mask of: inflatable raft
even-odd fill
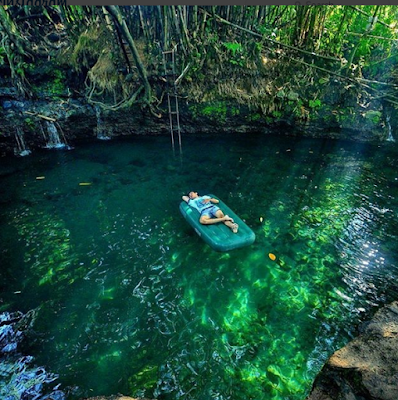
[[[218,207],[227,215],[234,219],[234,220],[239,226],[238,233],[234,233],[222,222],[210,225],[204,225],[199,222],[200,214],[197,210],[190,206],[184,201],[181,202],[179,207],[181,212],[184,217],[200,237],[216,251],[224,252],[250,245],[255,241],[255,234],[229,207],[216,196],[209,194],[208,196],[219,200]]]

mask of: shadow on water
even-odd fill
[[[168,138],[141,137],[84,146],[71,152],[45,152],[23,159],[23,167],[15,167],[21,160],[4,160],[1,192],[7,200],[1,210],[0,254],[2,286],[1,313],[37,311],[30,327],[20,329],[24,353],[35,356],[28,368],[41,368],[40,382],[50,378],[68,398],[119,393],[145,397],[200,399],[301,399],[305,397],[316,374],[331,353],[354,335],[356,325],[381,305],[396,298],[397,260],[397,151],[392,147],[381,147],[336,141],[250,136],[231,137],[188,137],[183,140],[183,156],[174,158]],[[258,237],[252,246],[227,253],[214,253],[187,225],[178,210],[179,198],[190,190],[217,194],[252,227]],[[2,364],[17,369],[18,360],[4,358]],[[276,254],[276,261],[269,259],[268,253]]]

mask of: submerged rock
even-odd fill
[[[312,391],[306,400],[398,400],[398,302],[394,302],[378,311],[370,322],[364,323],[360,328],[360,335],[344,347],[333,354],[316,379],[314,383]]]

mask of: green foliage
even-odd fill
[[[26,119],[25,117],[25,121],[24,119],[26,125],[27,125],[29,130],[34,131],[36,127],[36,126],[33,120],[31,119],[33,118],[28,117]]]
[[[299,98],[297,102],[295,102],[295,105],[293,109],[293,115],[297,118],[301,118],[303,115],[303,109],[304,105],[302,100],[300,99]]]
[[[242,47],[241,43],[235,43],[225,42],[227,43],[223,43],[224,48],[225,47],[232,52],[232,55],[235,56],[237,52],[238,53],[242,53],[243,48]]]
[[[222,101],[217,101],[219,102],[215,102],[208,104],[202,104],[191,106],[190,109],[192,113],[194,120],[202,117],[206,117],[212,120],[216,121],[225,122],[227,115],[227,103]]]
[[[329,77],[323,77],[319,79],[319,83],[322,85],[328,83],[329,83],[330,79]]]
[[[221,102],[216,102],[216,103],[212,105],[208,105],[202,108],[201,113],[205,116],[218,120],[225,121],[227,113],[227,108],[225,103]]]
[[[277,97],[282,99],[286,97],[286,94],[284,90],[282,89],[278,91],[276,97],[277,95]]]
[[[190,106],[189,109],[192,115],[193,119],[197,120],[205,118],[209,119],[210,121],[224,123],[226,122],[228,117],[235,117],[240,114],[240,110],[238,107],[231,105],[226,101],[216,101],[202,104],[198,104]]]
[[[270,6],[203,6],[201,11],[192,7],[180,6],[174,10],[169,6],[156,7],[143,5],[142,22],[135,7],[121,7],[120,11],[136,41],[140,43],[139,54],[144,49],[152,46],[152,51],[141,58],[151,77],[161,70],[161,50],[153,43],[159,43],[165,34],[167,47],[178,44],[177,73],[189,64],[189,72],[183,77],[190,82],[201,81],[200,85],[203,92],[208,91],[202,81],[210,82],[212,76],[216,87],[229,73],[230,87],[215,88],[214,93],[218,93],[263,110],[264,114],[273,110],[267,96],[297,102],[302,98],[312,111],[321,108],[310,91],[312,86],[329,84],[330,77],[311,68],[291,64],[289,59],[304,56],[304,62],[336,72],[345,65],[344,59],[349,61],[349,70],[343,71],[361,77],[386,81],[395,79],[394,68],[386,70],[383,60],[394,54],[397,35],[396,27],[397,6],[341,6]],[[58,54],[78,72],[85,75],[80,77],[82,82],[86,79],[88,93],[95,93],[92,99],[122,93],[127,96],[137,90],[135,76],[137,71],[128,49],[127,57],[131,66],[129,86],[125,82],[126,62],[112,18],[100,7],[68,6],[43,9],[44,20],[49,27],[56,20],[56,12],[61,17],[65,30],[60,36],[63,42]],[[43,40],[35,37],[35,45],[30,50],[24,23],[12,22],[12,11],[5,13],[9,26],[16,29],[15,37],[21,45],[21,59],[14,62],[15,75],[23,80],[29,68],[29,51],[40,47]],[[54,75],[49,92],[59,95],[64,89],[62,80]],[[264,35],[264,40],[221,21],[218,16],[237,26]],[[318,59],[317,54],[333,56],[342,60],[341,64]],[[379,22],[369,28],[369,17],[377,10]],[[6,60],[4,48],[0,47],[0,65]],[[292,50],[284,44],[307,51],[307,55]],[[301,105],[295,108],[296,116],[305,114]],[[248,78],[243,85],[237,85],[235,80]],[[297,68],[304,72],[300,78],[294,75]],[[58,44],[48,52],[52,58]],[[236,73],[243,76],[230,76]],[[95,86],[94,92],[89,91]]]
[[[282,112],[278,110],[274,110],[272,113],[272,116],[276,118],[276,119],[280,119],[282,116]]]
[[[321,107],[322,104],[321,100],[317,99],[313,100],[309,100],[309,107],[313,109],[317,109]]]
[[[44,91],[49,94],[55,96],[60,96],[65,95],[66,91],[66,78],[65,74],[62,70],[58,69],[53,69],[48,73],[48,78],[45,82],[38,85],[32,85],[32,89],[34,93],[38,94]]]
[[[243,47],[241,43],[233,42],[226,42],[222,45],[229,51],[231,58],[230,56],[229,62],[234,65],[239,65],[237,66],[243,67],[245,64],[245,59],[243,55]]]
[[[29,64],[23,61],[19,62],[18,62],[16,66],[15,71],[20,77],[25,77],[25,72],[29,69],[31,68],[31,64]]]
[[[47,10],[45,7],[42,8],[43,14],[51,23],[54,23],[53,19],[52,19]]]
[[[56,69],[53,73],[53,77],[54,77],[52,85],[50,86],[52,94],[63,94],[65,91],[65,76],[62,71]]]
[[[250,114],[247,118],[248,120],[252,122],[256,122],[260,120],[261,119],[261,115],[258,113],[254,113],[256,114]]]
[[[5,48],[0,46],[0,66],[3,65],[4,65],[6,53]]]
[[[272,117],[268,116],[266,116],[265,119],[266,124],[271,125],[274,121]]]
[[[365,118],[371,121],[375,124],[377,124],[381,121],[382,115],[381,111],[371,110],[365,113]]]
[[[229,112],[232,117],[235,116],[239,115],[240,113],[240,109],[237,107],[232,106],[229,108]]]

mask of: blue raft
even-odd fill
[[[234,220],[239,226],[238,233],[234,234],[229,228],[222,223],[220,223],[209,225],[204,225],[199,222],[200,214],[197,210],[190,206],[184,201],[181,202],[179,207],[181,212],[184,217],[200,237],[216,251],[224,252],[250,245],[255,241],[255,234],[231,209],[216,196],[209,194],[209,196],[219,200],[218,207],[227,215],[234,219]]]

